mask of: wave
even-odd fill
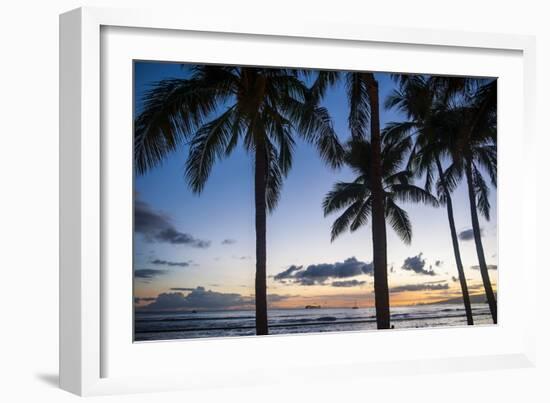
[[[135,321],[136,323],[167,322],[192,321],[207,321],[230,320],[240,320],[255,319],[255,316],[228,316],[224,317],[195,317],[173,318],[155,318],[151,319],[147,318],[136,318]]]
[[[318,321],[336,321],[339,319],[333,316],[324,316],[316,319]]]
[[[279,321],[269,324],[269,328],[273,329],[284,328],[302,328],[329,326],[340,327],[344,325],[355,325],[373,323],[377,320],[374,317],[366,319],[352,320],[338,320],[338,318],[331,316],[326,316],[307,321],[301,320],[291,323]],[[135,328],[135,334],[154,333],[176,333],[215,331],[241,331],[255,329],[255,325],[225,326],[209,326],[205,322],[203,326],[199,326],[186,328],[179,327],[161,328]],[[446,320],[463,317],[465,314],[445,315],[419,316],[412,317],[402,313],[400,317],[392,317],[392,322],[408,322],[419,321],[426,322],[432,320]],[[473,317],[486,316],[486,313],[474,313]]]

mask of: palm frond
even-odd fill
[[[235,117],[234,122],[232,127],[229,141],[227,143],[225,150],[225,156],[228,157],[232,153],[234,149],[237,145],[242,134],[242,133],[246,132],[246,127],[245,122],[240,116],[237,109],[235,112]]]
[[[201,123],[215,108],[219,99],[225,95],[214,85],[204,85],[194,80],[171,79],[158,82],[144,95],[144,107],[135,121],[134,130],[134,156],[137,172],[142,174],[157,166],[167,154],[173,151],[186,139],[190,137]]]
[[[408,184],[411,178],[412,178],[412,174],[411,172],[407,170],[403,170],[388,176],[384,178],[384,184],[387,185],[400,184],[404,184],[404,185]]]
[[[369,216],[371,215],[372,209],[372,197],[368,197],[356,213],[355,217],[351,223],[349,229],[350,227],[350,232],[354,232],[363,226],[367,224]]]
[[[407,83],[414,79],[417,76],[413,74],[399,73],[393,73],[391,74],[390,75],[391,79],[401,87],[407,85]]]
[[[265,117],[264,122],[267,128],[266,133],[278,147],[278,164],[282,174],[286,176],[291,168],[292,164],[295,141],[292,135],[290,121],[285,118],[276,110],[270,107],[265,107],[264,110]]]
[[[451,106],[463,104],[468,97],[480,86],[481,80],[476,78],[464,77],[442,76],[433,76],[429,79],[431,89],[436,95],[441,103],[446,104],[450,104]]]
[[[382,157],[382,172],[383,176],[388,176],[393,174],[396,170],[400,168],[407,157],[407,153],[411,148],[412,144],[411,139],[408,137],[401,140],[394,142],[386,142],[384,138],[381,151]]]
[[[285,102],[285,107],[290,116],[289,120],[295,123],[298,134],[308,142],[316,146],[322,159],[331,167],[334,168],[341,166],[344,158],[344,150],[334,129],[331,118],[326,108],[313,105],[308,103],[304,103],[288,98]]]
[[[440,177],[436,185],[439,192],[443,192],[445,187],[448,191],[452,193],[456,188],[460,182],[464,174],[463,165],[460,161],[456,161],[451,163],[448,168],[444,172],[443,177]]]
[[[424,189],[426,192],[431,193],[432,191],[433,183],[434,181],[432,165],[426,167],[425,172],[425,178]]]
[[[331,243],[348,228],[350,224],[355,218],[358,212],[362,208],[363,204],[363,200],[357,200],[346,209],[334,222],[332,226],[331,233]]]
[[[350,112],[348,118],[348,125],[353,139],[362,139],[367,138],[367,130],[369,126],[370,112],[370,107],[367,84],[363,77],[362,73],[350,73],[346,75],[347,100],[348,98]]]
[[[368,194],[367,190],[363,184],[355,183],[337,182],[329,193],[325,197],[322,204],[324,215],[326,216],[345,207],[346,207],[358,200],[363,200]]]
[[[341,74],[337,71],[322,70],[318,72],[316,79],[310,88],[311,103],[318,104],[324,96],[327,90],[332,86],[334,86],[339,79]]]
[[[496,187],[497,185],[497,152],[496,145],[486,145],[484,146],[476,147],[473,151],[474,158],[487,173],[491,180],[492,185]]]
[[[383,129],[381,134],[385,142],[394,141],[398,141],[402,140],[411,135],[415,133],[413,131],[417,126],[417,122],[411,121],[406,121],[402,122],[388,122]]]
[[[266,202],[268,211],[271,212],[275,209],[279,200],[285,173],[283,172],[279,163],[280,158],[276,149],[269,141],[266,145],[267,163],[266,192]]]
[[[434,207],[438,207],[439,203],[437,199],[433,195],[422,188],[415,185],[409,184],[393,184],[388,187],[388,191],[391,195],[390,197],[393,199],[397,199],[407,203],[420,203],[430,205]]]
[[[232,92],[239,84],[239,79],[241,68],[237,66],[211,65],[194,65],[191,69],[191,79],[198,84],[204,87],[216,87],[221,92]]]
[[[238,117],[233,106],[218,117],[202,126],[197,132],[190,144],[189,156],[186,165],[186,177],[193,192],[201,193],[211,171],[212,166],[216,159],[224,157],[226,153],[227,146],[234,136]]]
[[[384,107],[387,109],[391,109],[395,108],[399,110],[403,110],[403,104],[406,97],[405,93],[398,89],[393,89],[390,93],[386,98],[384,102]]]
[[[309,89],[302,80],[301,81],[295,73],[280,73],[285,69],[268,69],[279,71],[279,74],[269,76],[269,80],[267,80],[267,88],[266,93],[268,102],[274,105],[281,103],[286,96],[303,102],[310,96]]]
[[[399,89],[393,90],[388,96],[385,101],[385,107],[388,109],[396,109],[405,114],[409,120],[418,121],[425,119],[432,105],[433,94],[430,90],[427,80],[422,75],[412,75],[400,80],[399,81]]]
[[[322,107],[318,107],[313,109],[312,117],[315,123],[316,130],[315,131],[314,141],[321,156],[326,163],[333,168],[339,168],[343,162],[344,156],[344,150],[333,127],[332,122],[327,109]]]
[[[489,193],[489,189],[485,181],[477,167],[472,163],[472,177],[476,198],[476,204],[479,211],[488,221],[490,218],[490,210]]]
[[[386,198],[386,217],[392,227],[396,233],[406,244],[410,244],[412,239],[412,226],[408,216],[407,212],[402,209],[395,204],[390,198]]]

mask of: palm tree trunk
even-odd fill
[[[370,123],[372,154],[372,167],[371,171],[372,195],[372,227],[373,249],[374,283],[377,324],[377,329],[390,329],[390,323],[389,292],[388,286],[387,265],[387,249],[385,214],[384,197],[382,183],[381,146],[379,114],[378,84],[372,73],[368,73],[365,78],[367,82],[370,107]]]
[[[443,181],[444,174],[439,157],[436,157],[436,162],[438,170],[440,181],[442,185],[446,200],[446,204],[449,223],[455,259],[464,302],[466,316],[468,325],[474,325],[473,319],[469,294],[460,252],[458,238],[457,236],[454,218],[452,202],[450,193],[447,187]]]
[[[256,323],[256,335],[268,335],[266,278],[266,180],[267,166],[265,144],[261,138],[257,142],[255,156],[255,220],[256,242],[256,264],[255,287]]]
[[[466,160],[466,173],[468,188],[471,214],[472,226],[479,265],[487,300],[494,323],[497,324],[497,306],[491,283],[489,276],[484,254],[478,217],[472,172],[472,160]]]

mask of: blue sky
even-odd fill
[[[149,303],[160,294],[180,293],[184,299],[199,287],[216,295],[239,295],[247,298],[253,295],[255,243],[254,230],[253,173],[252,159],[242,147],[237,147],[231,156],[216,163],[201,196],[191,194],[184,177],[184,166],[188,149],[184,147],[166,158],[161,166],[135,179],[136,200],[150,213],[160,215],[175,230],[193,238],[177,244],[152,240],[140,233],[135,234],[134,269],[143,275],[135,278],[135,293],[142,305]],[[296,144],[292,170],[285,180],[279,204],[267,220],[267,276],[274,276],[293,265],[304,266],[342,263],[351,258],[368,265],[372,260],[371,229],[369,225],[352,234],[347,233],[330,243],[330,229],[335,216],[323,217],[321,201],[335,182],[354,178],[346,167],[336,171],[326,167],[313,147],[298,140]],[[411,245],[403,244],[388,225],[388,264],[394,269],[390,274],[390,287],[401,287],[413,284],[448,284],[444,287],[429,287],[417,292],[392,293],[392,303],[407,304],[458,296],[458,283],[452,279],[457,276],[445,208],[438,208],[402,203],[402,207],[408,212],[413,225],[413,239]],[[268,282],[268,294],[278,296],[272,307],[302,306],[307,302],[317,303],[321,300],[332,306],[343,306],[356,299],[366,306],[372,303],[372,276],[366,275],[355,276],[358,286],[338,287],[327,284],[311,286],[282,283],[271,277]],[[168,78],[185,78],[188,73],[180,64],[151,62],[135,62],[135,111],[139,113],[145,91],[157,81]],[[330,111],[336,131],[343,142],[350,136],[347,126],[347,103],[342,83],[329,91],[323,103]],[[487,222],[480,218],[484,234],[485,255],[489,264],[497,266],[496,209],[496,189],[491,189],[491,221]],[[464,182],[453,194],[457,231],[471,229],[467,195]],[[478,264],[473,241],[464,239],[460,245],[467,278],[474,290],[481,282],[479,271],[469,268]],[[381,104],[395,85],[388,74],[377,73]],[[404,116],[381,107],[381,127],[388,122],[405,120]],[[433,276],[403,269],[407,258],[423,266],[424,271],[434,271]],[[496,282],[496,270],[491,270],[492,279]]]

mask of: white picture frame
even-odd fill
[[[127,336],[129,319],[127,315],[131,300],[115,306],[110,293],[125,286],[127,278],[110,276],[105,230],[112,227],[111,240],[126,223],[114,220],[120,214],[105,214],[115,208],[121,209],[128,200],[128,188],[120,177],[132,170],[109,171],[109,153],[117,147],[124,152],[124,142],[114,142],[106,134],[119,124],[130,124],[128,105],[132,103],[127,80],[106,80],[107,74],[113,74],[131,58],[137,58],[125,41],[141,32],[141,43],[144,49],[150,41],[177,42],[189,32],[196,39],[235,40],[275,47],[291,44],[302,49],[319,45],[335,51],[364,46],[374,52],[394,49],[395,55],[387,54],[388,66],[380,62],[375,68],[394,71],[400,51],[420,52],[435,64],[434,52],[445,52],[451,58],[462,57],[462,51],[487,60],[487,65],[480,63],[477,72],[505,71],[503,85],[518,94],[522,111],[514,115],[505,112],[515,105],[499,102],[499,135],[512,127],[522,134],[519,151],[526,168],[534,163],[534,141],[535,41],[528,36],[361,26],[339,22],[311,21],[301,24],[231,19],[221,21],[155,10],[124,10],[97,8],[82,8],[60,15],[60,381],[62,388],[80,395],[127,393],[291,381],[296,377],[322,380],[330,374],[331,379],[373,375],[525,367],[535,365],[535,327],[525,325],[534,322],[536,293],[523,287],[526,278],[535,278],[535,215],[527,207],[527,192],[515,196],[514,204],[524,205],[511,216],[513,194],[499,183],[499,231],[507,230],[500,236],[499,289],[499,326],[470,329],[436,329],[419,332],[383,332],[237,339],[180,343],[151,343],[136,345]],[[337,346],[345,337],[345,348],[376,342],[383,347],[369,355],[339,359],[338,354],[329,354],[319,359],[310,345]],[[498,181],[521,180],[523,187],[535,188],[530,177],[511,172],[508,152],[515,146],[505,140],[499,147],[499,164],[509,176]],[[234,52],[240,55],[236,62],[273,63],[273,52],[252,52],[246,57],[235,42]],[[182,353],[197,363],[193,373],[180,370],[167,357]],[[219,365],[217,369],[198,363],[205,353],[222,358],[233,365]],[[157,373],[135,371],[136,360],[147,365],[165,363],[166,371]],[[116,121],[110,121],[108,108],[117,97],[126,97]],[[149,58],[162,61],[180,57],[163,52],[166,46],[159,46],[156,53],[148,50]],[[195,62],[231,62],[226,54],[217,54],[218,59],[205,60],[196,45]],[[466,341],[462,349],[433,344],[437,339]],[[418,350],[413,352],[398,347],[404,338],[418,340]],[[476,339],[486,343],[494,339],[503,340],[485,353],[482,344],[475,348]],[[423,69],[421,61],[402,63],[402,69],[418,71]],[[461,74],[465,66],[455,62],[452,70],[441,69],[433,72]],[[117,64],[108,46],[117,47],[121,65]],[[270,366],[262,369],[258,356],[269,357]],[[326,60],[322,66],[312,61],[312,67],[340,67]],[[283,348],[292,353],[285,361],[278,359]],[[517,263],[522,267],[517,273],[505,268]],[[127,192],[114,197],[117,188]],[[303,57],[298,65],[311,63]],[[113,65],[105,61],[104,57],[112,57]],[[121,200],[117,207],[111,204],[114,199]],[[104,34],[113,34],[107,43]],[[435,346],[430,352],[426,346],[430,343]],[[126,234],[119,238],[128,244]],[[496,65],[502,55],[502,67]],[[356,68],[367,67],[362,61]]]

